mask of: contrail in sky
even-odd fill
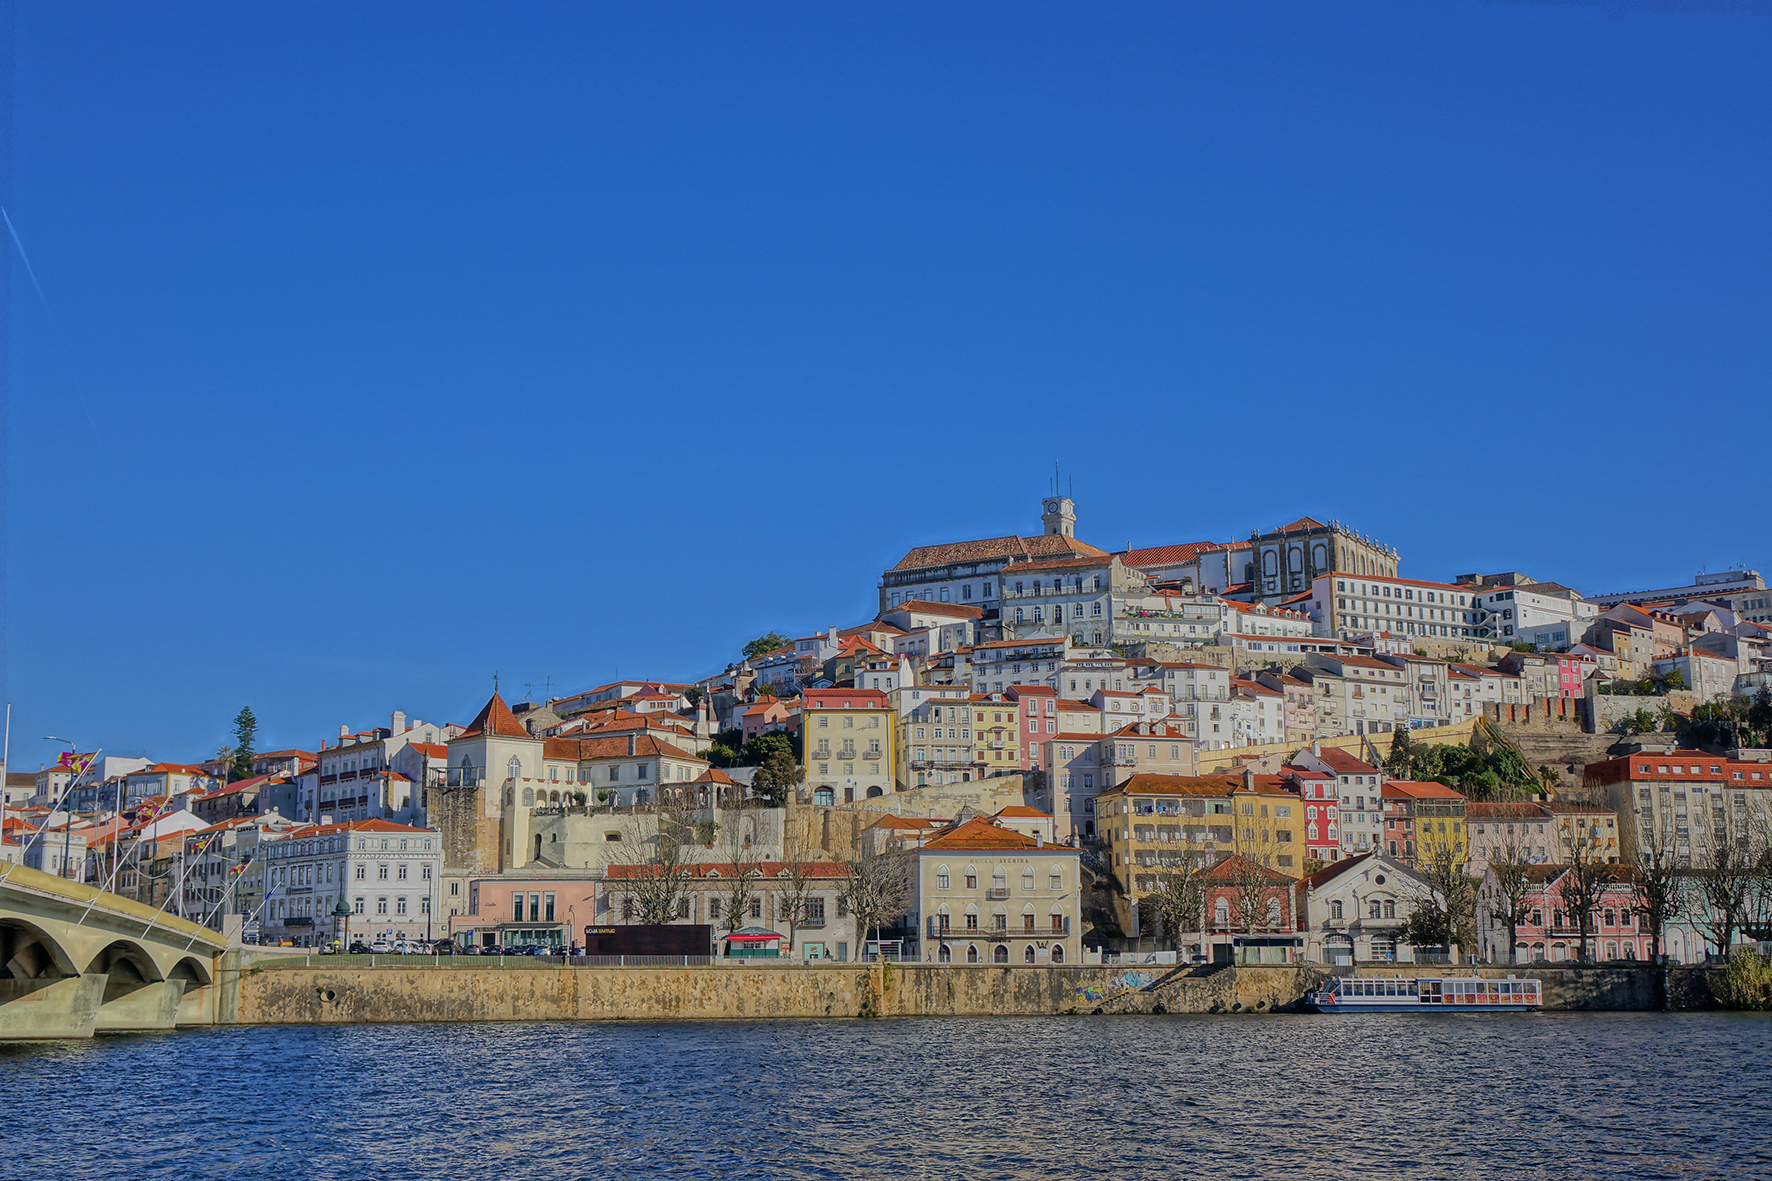
[[[46,310],[49,310],[49,305],[20,238],[4,207],[0,207],[0,218],[4,218],[8,230],[17,248],[21,258]]]

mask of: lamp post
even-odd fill
[[[340,894],[331,914],[335,919],[335,930],[341,951],[348,952],[349,946],[348,935],[350,918],[352,911],[345,894],[343,885],[341,882]]]
[[[70,856],[71,828],[72,813],[71,806],[64,809],[64,848],[62,864],[62,876],[68,876],[68,863]],[[69,748],[70,766],[74,764],[74,754],[77,749],[76,744],[68,740],[51,736],[44,736],[44,740],[66,744]],[[67,802],[74,786],[82,775],[77,769],[64,788],[63,798],[61,802]]]

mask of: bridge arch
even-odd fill
[[[144,983],[161,981],[166,977],[156,963],[151,953],[139,943],[130,939],[116,939],[99,951],[85,968],[88,973],[107,973],[124,978],[132,978]]]
[[[0,919],[0,979],[39,979],[79,976],[80,970],[64,947],[39,927],[24,920],[9,916]]]
[[[210,965],[192,955],[187,955],[176,964],[166,976],[171,980],[180,980],[185,983],[187,991],[209,985],[213,982]]]

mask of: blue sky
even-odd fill
[[[1763,488],[1772,262],[1772,18],[1729,5],[1382,4],[106,6],[25,1],[18,9],[11,209],[49,308],[13,266],[7,696],[15,705],[14,768],[51,756],[42,733],[169,760],[204,757],[249,702],[267,746],[307,745],[401,709],[429,720],[468,720],[499,672],[513,696],[551,676],[557,693],[621,677],[701,676],[769,627],[797,634],[872,616],[876,576],[913,544],[1033,530],[1054,460],[1074,479],[1081,537],[1108,548],[1230,537],[1307,514],[1338,518],[1399,548],[1413,577],[1510,568],[1595,591],[1685,580],[1697,567],[1771,563]]]

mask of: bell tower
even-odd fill
[[[1073,501],[1069,497],[1059,496],[1051,496],[1044,501],[1042,521],[1044,534],[1050,536],[1074,537],[1075,514]]]

